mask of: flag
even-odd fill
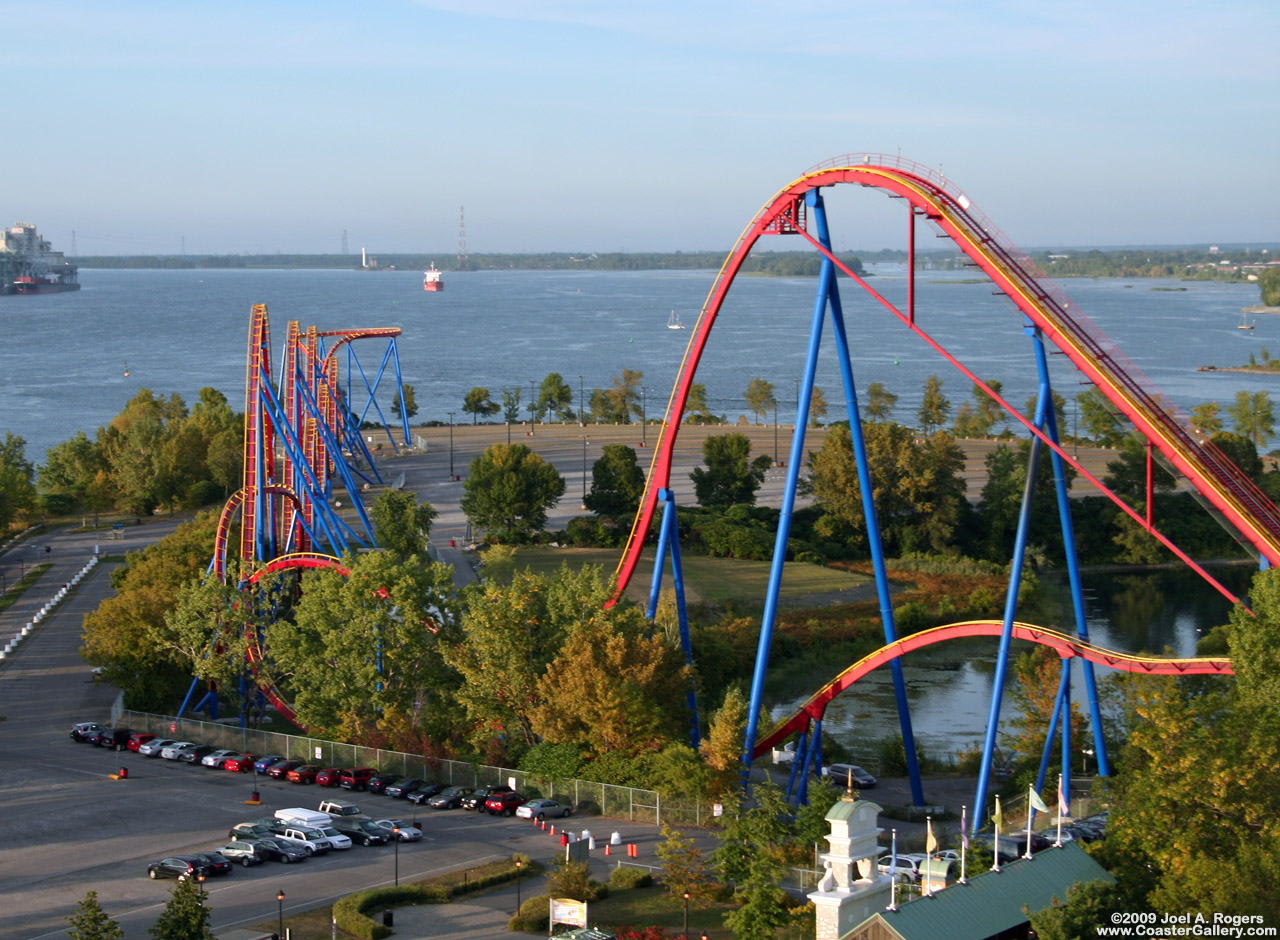
[[[969,847],[969,836],[967,824],[967,807],[962,807],[961,836],[962,848],[967,851]]]
[[[1002,815],[999,796],[995,796],[995,811],[992,817],[992,821],[997,833],[1003,824],[1003,817]]]
[[[1058,788],[1058,804],[1060,816],[1070,816],[1070,808],[1065,797],[1063,785],[1063,776],[1059,773]]]
[[[936,839],[932,831],[931,818],[927,818],[927,827],[926,852],[930,857],[936,852],[938,847]]]
[[[1029,786],[1029,800],[1030,804],[1037,812],[1048,813],[1049,809],[1041,797],[1036,791],[1034,786]]]

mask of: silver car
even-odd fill
[[[159,757],[163,748],[179,743],[172,739],[161,739],[157,738],[150,741],[140,746],[138,750],[138,754],[151,757]]]
[[[184,749],[188,748],[192,748],[196,746],[193,742],[177,741],[169,744],[161,749],[160,755],[163,759],[170,760],[175,760],[179,759],[179,752]]]
[[[375,825],[385,829],[391,836],[395,838],[395,829],[399,829],[398,838],[400,842],[414,842],[422,839],[422,833],[420,829],[403,820],[395,819],[380,819],[373,821]]]
[[[243,756],[240,752],[234,750],[224,749],[220,749],[204,756],[201,761],[203,766],[217,768],[221,768],[227,760],[239,758]]]

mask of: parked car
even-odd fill
[[[330,787],[337,787],[339,783],[340,770],[336,768],[323,768],[317,771],[314,783],[319,786]]]
[[[367,782],[366,789],[372,793],[384,793],[387,787],[403,779],[402,775],[394,773],[379,773],[372,776]]]
[[[265,755],[254,761],[253,768],[254,772],[260,774],[266,773],[271,766],[286,759],[280,755]]]
[[[368,819],[336,816],[333,819],[333,827],[339,832],[347,836],[353,841],[365,846],[377,844],[387,844],[391,835]]]
[[[254,842],[260,856],[265,860],[275,860],[286,864],[298,861],[304,861],[307,857],[307,853],[304,849],[284,841],[278,841],[273,838],[258,838],[250,841]]]
[[[212,874],[217,875],[229,874],[232,870],[232,865],[230,861],[218,851],[204,853],[198,853],[192,857],[203,860],[208,866]]]
[[[408,801],[421,805],[429,801],[432,797],[446,789],[446,784],[435,782],[437,783],[427,783],[410,793],[405,797]]]
[[[489,797],[499,793],[508,792],[513,792],[510,787],[503,785],[490,787],[482,787],[475,789],[468,795],[463,797],[461,805],[465,809],[483,811],[485,802]]]
[[[524,803],[516,808],[515,814],[520,817],[541,820],[547,817],[561,817],[568,818],[573,810],[569,806],[550,799],[536,799]]]
[[[373,821],[375,825],[386,830],[393,838],[397,838],[401,842],[414,842],[422,839],[422,831],[407,821],[399,819],[380,819]]]
[[[339,784],[341,788],[362,791],[367,789],[369,781],[377,772],[375,768],[365,767],[351,768],[341,770],[339,776]]]
[[[496,793],[485,800],[484,807],[486,812],[492,815],[512,816],[518,807],[523,804],[527,799],[520,794],[512,791]]]
[[[143,745],[155,739],[157,735],[141,733],[136,733],[131,736],[126,744],[126,748],[131,751],[138,752]]]
[[[228,758],[223,764],[223,769],[232,772],[238,772],[242,773],[252,771],[254,764],[257,759],[256,755],[250,754],[245,754],[237,758]]]
[[[199,763],[203,758],[209,754],[213,753],[215,749],[209,745],[195,745],[195,746],[183,749],[179,752],[178,759],[184,762],[195,764]]]
[[[383,793],[392,798],[403,799],[429,785],[429,782],[420,778],[408,778],[393,782],[383,788]]]
[[[220,848],[219,853],[231,861],[236,862],[245,867],[262,863],[265,859],[259,850],[256,842],[235,839]]]
[[[271,838],[275,831],[274,825],[276,821],[275,819],[235,824],[228,832],[228,838],[234,839]]]
[[[121,748],[127,746],[128,742],[134,733],[130,728],[104,728],[98,731],[91,739],[92,743],[96,746],[112,748]]]
[[[460,807],[464,799],[472,794],[471,788],[457,786],[446,789],[424,801],[430,806],[437,809],[454,809]]]
[[[209,865],[198,856],[171,856],[149,864],[146,871],[151,879],[168,878],[181,879],[194,878],[203,875],[207,877],[210,873]]]
[[[173,739],[158,738],[141,745],[138,750],[138,753],[144,756],[153,757],[159,757],[164,748],[178,743]]]
[[[176,741],[162,748],[160,755],[163,759],[170,760],[177,760],[180,750],[184,748],[197,746],[193,742],[183,741]]]
[[[288,772],[302,766],[302,761],[296,760],[282,760],[272,763],[266,770],[267,776],[278,779],[287,777]]]
[[[826,777],[835,785],[840,788],[852,787],[862,789],[876,787],[876,778],[857,765],[845,764],[833,764],[823,768],[822,775]]]
[[[304,764],[288,771],[286,775],[288,781],[295,783],[308,784],[314,784],[320,768],[315,765],[306,765]]]
[[[103,728],[101,724],[94,722],[80,722],[73,725],[70,732],[70,736],[72,740],[80,742],[87,742]]]
[[[227,760],[233,759],[237,759],[243,756],[238,751],[227,749],[219,749],[213,751],[202,758],[201,762],[203,766],[214,768],[222,768]]]
[[[349,801],[341,800],[322,800],[318,807],[318,811],[334,817],[341,817],[362,816],[362,811],[358,805]]]
[[[896,867],[892,858],[885,856],[877,862],[877,867],[881,874],[889,875],[894,874],[899,883],[916,883],[919,879],[919,873],[915,863],[900,856],[896,859]]]

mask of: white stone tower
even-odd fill
[[[873,914],[889,905],[891,884],[889,877],[881,874],[876,863],[880,830],[875,823],[882,808],[873,802],[858,800],[848,793],[835,804],[825,817],[831,826],[831,833],[826,837],[830,844],[830,851],[821,857],[827,871],[816,891],[807,895],[816,906],[816,940],[838,940]]]

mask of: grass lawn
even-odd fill
[[[686,599],[692,603],[718,604],[733,600],[763,603],[771,563],[764,561],[748,561],[689,554],[682,554],[682,566],[684,571]],[[814,595],[849,591],[868,583],[870,579],[862,575],[799,562],[785,563],[782,584],[782,602],[805,603]],[[565,562],[576,567],[586,564],[598,564],[610,575],[621,557],[620,549],[552,548],[539,546],[518,548],[516,559],[517,568],[529,568],[538,573],[551,573]],[[643,604],[647,599],[654,558],[654,548],[647,548],[626,592],[628,598]],[[663,579],[664,587],[671,584],[669,565]]]
[[[672,935],[679,935],[683,927],[683,905],[659,885],[643,888],[611,891],[607,898],[590,904],[588,910],[591,925],[628,926],[656,926],[665,928]],[[705,935],[712,940],[731,940],[732,934],[723,925],[723,916],[732,906],[719,904],[701,908],[691,904],[689,910],[689,936],[695,939]]]

